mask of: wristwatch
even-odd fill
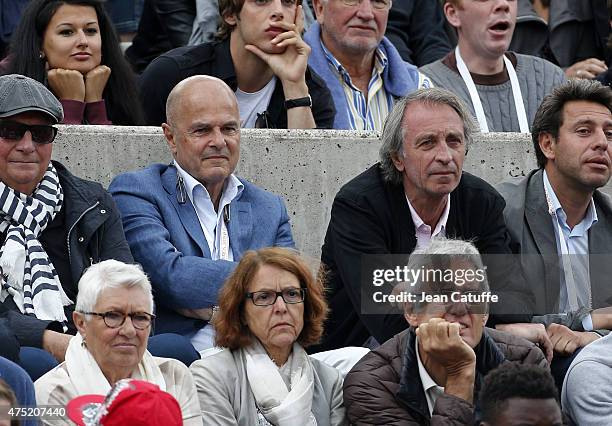
[[[297,107],[312,107],[312,99],[310,95],[306,95],[308,96],[300,98],[285,100],[285,105],[286,109],[289,109]]]

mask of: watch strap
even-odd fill
[[[289,109],[297,107],[312,107],[312,99],[310,95],[308,95],[308,96],[300,98],[285,100],[285,105],[286,109]]]

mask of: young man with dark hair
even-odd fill
[[[559,426],[563,425],[561,410],[559,406],[557,392],[553,379],[549,372],[543,368],[532,364],[521,364],[512,362],[503,364],[493,370],[485,377],[483,386],[480,392],[480,396],[482,415],[481,426],[509,426],[513,425],[530,426]]]
[[[180,47],[160,56],[150,64],[141,76],[141,95],[147,123],[158,126],[167,121],[165,112],[168,95],[175,85],[185,78],[195,75],[210,75],[221,79],[231,88],[237,97],[240,113],[241,128],[261,127],[270,128],[332,128],[335,112],[333,101],[325,84],[307,65],[310,48],[300,37],[303,26],[303,10],[296,0],[219,0],[219,9],[222,20],[219,32],[220,40],[191,47]],[[200,94],[211,103],[216,102],[206,93]]]

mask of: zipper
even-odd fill
[[[68,256],[69,262],[72,257],[71,258],[71,253],[69,241],[71,233],[77,224],[84,216],[86,214],[98,206],[101,203],[97,200],[96,203],[84,211],[82,213],[72,225],[68,230],[66,242],[68,251]]]

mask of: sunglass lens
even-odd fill
[[[54,140],[55,136],[55,131],[54,127],[41,125],[42,126],[32,126],[31,128],[32,138],[34,142],[42,144],[46,144],[50,143]]]
[[[20,140],[23,136],[26,130],[25,126],[20,125],[17,123],[9,123],[5,122],[0,124],[0,138],[12,140]]]

